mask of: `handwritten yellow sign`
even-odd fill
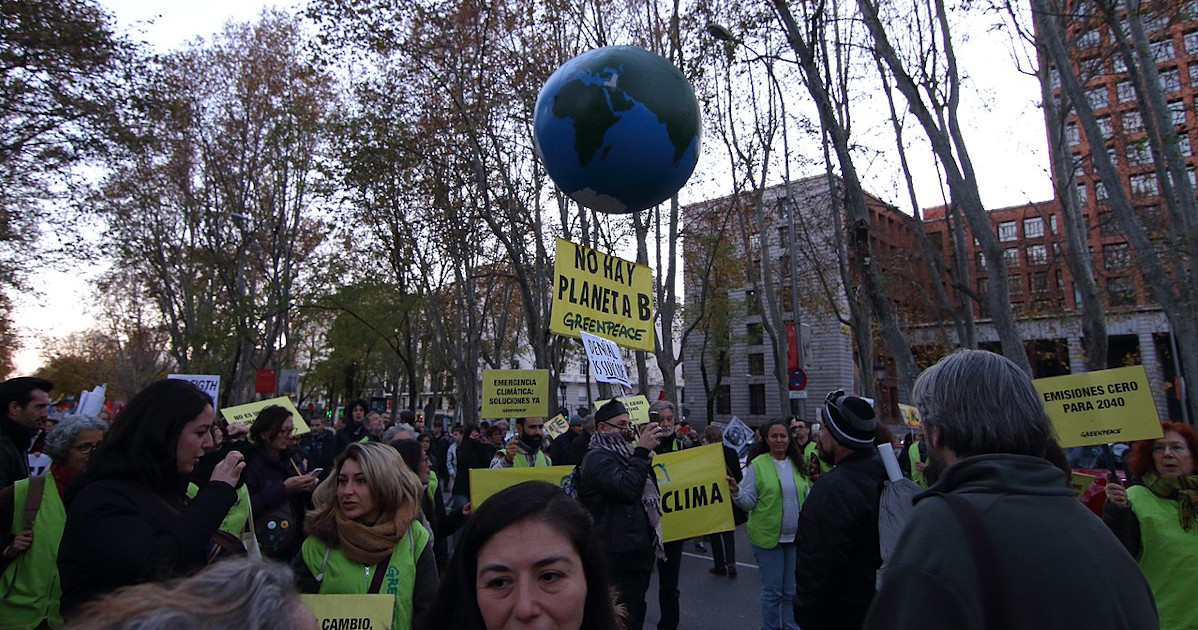
[[[220,412],[227,422],[250,426],[261,411],[267,407],[274,405],[282,406],[291,413],[295,429],[293,435],[299,435],[307,433],[311,430],[290,399],[284,396],[266,400],[249,403],[242,405],[221,409]]]
[[[483,370],[482,383],[482,418],[507,418],[542,417],[547,414],[549,402],[549,369],[519,370]]]
[[[329,628],[365,630],[392,630],[395,613],[395,594],[303,594],[300,599],[314,614],[319,628]]]
[[[913,406],[899,403],[898,406],[902,420],[908,427],[917,428],[921,426],[921,420],[919,412],[917,408]]]
[[[684,450],[654,455],[653,466],[660,490],[662,515],[661,525],[663,542],[679,540],[707,534],[732,530],[734,526],[731,497],[727,484],[722,444],[713,444]]]
[[[496,492],[525,481],[544,481],[558,486],[562,485],[562,480],[573,472],[574,466],[550,466],[546,467],[521,467],[490,469],[470,469],[470,484],[472,509],[477,507]]]
[[[649,409],[650,403],[644,395],[635,395],[633,396],[627,396],[617,397],[629,412],[630,418],[633,425],[638,425],[648,423],[650,419],[649,414]],[[611,399],[600,400],[596,404],[596,409],[600,408]]]
[[[1146,373],[1142,365],[1069,375],[1037,379],[1033,382],[1041,397],[1046,412],[1055,427],[1060,445],[1068,447],[1156,438],[1163,434]]]
[[[550,440],[554,439],[569,430],[569,422],[563,415],[559,414],[544,423],[543,430]]]
[[[580,330],[609,339],[622,346],[647,351],[654,351],[653,300],[652,270],[647,266],[629,261],[562,239],[556,239],[554,270],[555,282],[550,330],[556,334],[577,338]]]

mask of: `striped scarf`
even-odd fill
[[[1143,475],[1142,481],[1147,488],[1159,497],[1178,501],[1179,507],[1179,521],[1184,531],[1189,531],[1194,524],[1196,509],[1198,505],[1198,475],[1171,477],[1161,476],[1154,472],[1148,472]]]

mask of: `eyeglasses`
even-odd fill
[[[631,423],[626,424],[622,425],[606,421],[601,421],[601,423],[621,430],[629,428]]]
[[[1171,453],[1177,455],[1183,455],[1190,452],[1190,450],[1188,446],[1184,444],[1156,444],[1153,448],[1153,453]]]
[[[100,445],[97,443],[84,443],[86,444],[74,445],[71,447],[76,450],[83,455],[88,455]]]

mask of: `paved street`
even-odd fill
[[[760,627],[759,599],[760,581],[755,561],[743,525],[737,529],[736,548],[739,576],[735,579],[710,574],[708,570],[713,566],[709,544],[707,553],[696,551],[693,542],[686,542],[680,575],[681,607],[679,630],[752,630]],[[660,616],[657,598],[657,576],[655,571],[647,597],[648,608],[644,630],[654,630]]]

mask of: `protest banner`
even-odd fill
[[[269,406],[276,405],[282,406],[291,413],[294,426],[293,435],[300,435],[310,432],[309,427],[290,399],[286,397],[279,397],[223,409],[220,412],[227,422],[248,425],[252,425],[259,412]]]
[[[543,429],[549,440],[553,440],[564,433],[569,430],[569,422],[563,415],[559,414],[544,423]]]
[[[532,467],[492,468],[470,470],[471,509],[475,509],[490,496],[503,489],[525,481],[544,481],[561,487],[563,478],[567,477],[573,472],[574,466],[553,466],[543,467],[536,466]]]
[[[1036,379],[1034,385],[1041,396],[1045,410],[1056,430],[1061,447],[1070,447],[1157,438],[1161,437],[1162,431],[1145,370],[1141,365],[1068,375]]]
[[[723,444],[735,451],[740,458],[745,457],[752,442],[753,436],[753,430],[745,424],[739,418],[734,416],[727,426],[724,429],[723,440]]]
[[[638,425],[648,423],[650,419],[649,412],[650,403],[644,395],[633,395],[629,396],[621,396],[617,397],[629,412],[632,425]],[[600,408],[611,399],[597,401],[596,405],[596,409]]]
[[[482,403],[481,418],[504,418],[543,417],[548,413],[549,397],[549,369],[505,370],[488,369],[483,371],[482,382]]]
[[[174,374],[168,374],[166,378],[171,379],[187,380],[210,396],[213,402],[214,410],[218,410],[220,375],[214,375]]]
[[[921,425],[921,418],[918,409],[913,406],[900,403],[898,405],[901,418],[904,424],[911,428],[919,428]]]
[[[319,628],[324,629],[334,628],[340,630],[392,630],[395,613],[395,594],[301,594],[301,600],[314,614]]]
[[[554,269],[555,283],[550,332],[569,337],[578,337],[580,332],[602,335],[625,347],[647,351],[654,351],[653,299],[652,272],[648,266],[621,259],[560,238],[556,241]]]
[[[1071,489],[1073,489],[1080,498],[1092,484],[1096,481],[1097,477],[1094,475],[1073,471],[1068,483]]]
[[[722,446],[717,443],[704,446],[654,455],[653,470],[660,488],[662,516],[661,524],[663,543],[718,532],[729,531],[734,528],[731,497],[727,483]]]
[[[627,367],[617,345],[612,341],[583,332],[579,333],[586,350],[592,374],[597,381],[621,385],[626,388],[631,388]]]

